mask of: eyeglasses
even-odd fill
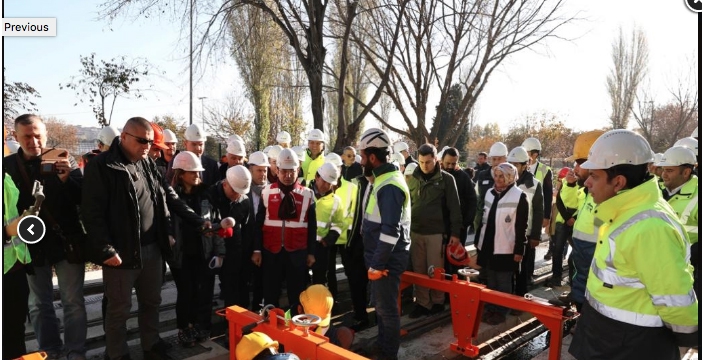
[[[123,133],[132,137],[135,138],[138,143],[144,145],[148,145],[146,144],[152,145],[154,144],[154,140],[145,139],[145,138],[138,137],[129,133],[123,132]]]

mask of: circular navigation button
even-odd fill
[[[46,227],[42,219],[33,215],[29,215],[20,220],[18,224],[18,235],[21,240],[28,244],[36,244],[44,238],[46,231]]]

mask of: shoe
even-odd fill
[[[430,310],[430,312],[429,310],[430,315],[435,315],[443,312],[444,310],[445,312],[445,305],[443,304],[434,304]]]
[[[503,314],[495,312],[487,318],[486,323],[490,325],[497,325],[505,322],[507,317]]]
[[[430,310],[423,307],[424,306],[416,305],[414,309],[408,316],[412,319],[419,318],[424,316],[428,316],[430,312]]]
[[[198,327],[193,327],[193,334],[196,341],[196,342],[201,343],[210,339],[210,334],[211,336],[210,330],[202,329]]]
[[[193,328],[190,327],[185,329],[180,329],[177,337],[179,342],[182,346],[186,348],[190,348],[195,346],[196,341]]]
[[[546,260],[551,260],[552,258],[552,254],[553,253],[549,252],[543,257],[545,261]]]

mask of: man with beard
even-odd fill
[[[458,168],[459,154],[456,148],[449,148],[441,155],[441,163],[442,169],[451,174],[455,180],[460,202],[461,212],[463,219],[463,231],[460,235],[460,240],[461,244],[465,245],[467,234],[467,230],[472,223],[477,209],[475,205],[477,202],[477,195],[471,179],[466,172]]]
[[[378,326],[378,337],[370,352],[379,359],[396,359],[400,343],[400,320],[398,298],[401,274],[406,270],[409,257],[409,231],[411,219],[411,208],[409,191],[403,176],[395,167],[387,162],[391,143],[387,134],[380,129],[370,128],[363,133],[360,140],[361,161],[365,176],[374,177],[368,196],[363,203],[364,210],[362,229],[364,244],[365,263],[368,269],[368,278],[371,282],[371,293],[373,294]]]

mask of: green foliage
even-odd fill
[[[114,58],[109,61],[101,60],[97,63],[94,52],[89,56],[80,56],[81,66],[80,75],[71,77],[70,83],[59,84],[60,90],[65,88],[75,91],[80,103],[87,103],[91,106],[95,116],[101,126],[106,126],[110,125],[113,111],[117,98],[122,97],[127,98],[131,97],[139,99],[143,97],[142,90],[136,87],[141,78],[149,76],[152,68],[146,60],[136,60],[128,64],[125,56]],[[106,118],[106,109],[109,105],[109,112]],[[74,106],[79,105],[75,102]]]

